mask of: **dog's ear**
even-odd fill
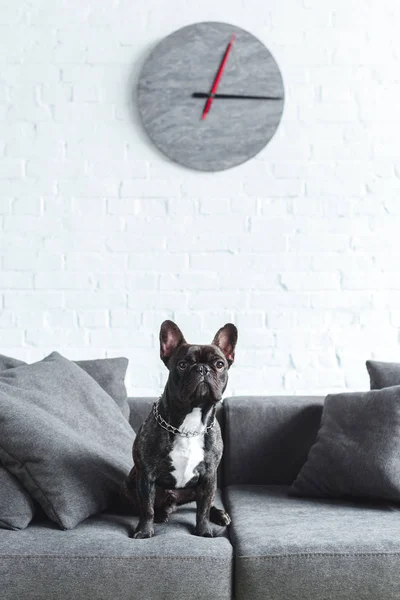
[[[171,357],[174,352],[181,344],[186,343],[186,341],[181,331],[177,325],[173,322],[169,320],[165,320],[161,325],[159,339],[160,337],[160,357],[168,369],[168,364]]]
[[[236,326],[231,323],[227,323],[217,331],[212,344],[218,347],[222,351],[226,358],[230,367],[234,361],[235,353],[235,349],[238,337],[238,332]]]

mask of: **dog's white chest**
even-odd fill
[[[203,461],[204,457],[204,435],[192,437],[186,437],[175,435],[174,444],[170,456],[174,469],[172,473],[176,480],[176,488],[183,488],[190,480],[194,476],[194,472],[199,463]],[[194,408],[191,413],[187,415],[180,428],[181,431],[190,430],[198,430],[202,427],[201,412],[201,408]]]

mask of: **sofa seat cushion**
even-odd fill
[[[195,520],[195,503],[182,507],[172,516],[169,524],[155,524],[156,536],[147,540],[135,540],[129,537],[137,524],[138,518],[106,513],[86,519],[73,530],[62,531],[49,521],[32,523],[26,530],[16,532],[5,530],[0,531],[0,564],[1,600],[28,598],[32,600],[87,600],[91,598],[98,600],[141,600],[145,598],[171,600],[186,598],[193,600],[231,600],[232,590],[233,550],[227,535],[215,538],[201,538],[193,535]]]
[[[231,486],[225,489],[226,507],[232,518],[230,533],[236,556],[235,581],[235,600],[265,600],[290,600],[323,598],[327,600],[377,599],[398,600],[400,592],[400,506],[396,504],[301,498],[288,497],[288,486]]]

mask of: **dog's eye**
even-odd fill
[[[187,366],[187,363],[185,361],[181,361],[178,363],[178,367],[182,370],[185,370]]]
[[[216,367],[219,369],[221,369],[225,366],[223,361],[222,360],[218,360],[216,363]]]

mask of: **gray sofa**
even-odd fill
[[[132,540],[129,535],[138,520],[134,517],[105,513],[88,519],[72,530],[62,531],[49,521],[39,517],[24,531],[0,530],[0,600],[153,600],[200,599],[231,600],[400,600],[400,509],[394,504],[305,499],[289,497],[287,491],[306,459],[310,447],[315,440],[320,421],[323,399],[316,397],[236,397],[226,399],[219,412],[225,443],[225,452],[220,471],[220,495],[216,501],[224,503],[233,518],[227,534],[213,540],[192,535],[195,508],[191,505],[181,507],[168,525],[156,525],[156,537],[148,540]],[[136,430],[150,410],[153,398],[130,399],[132,425]]]

